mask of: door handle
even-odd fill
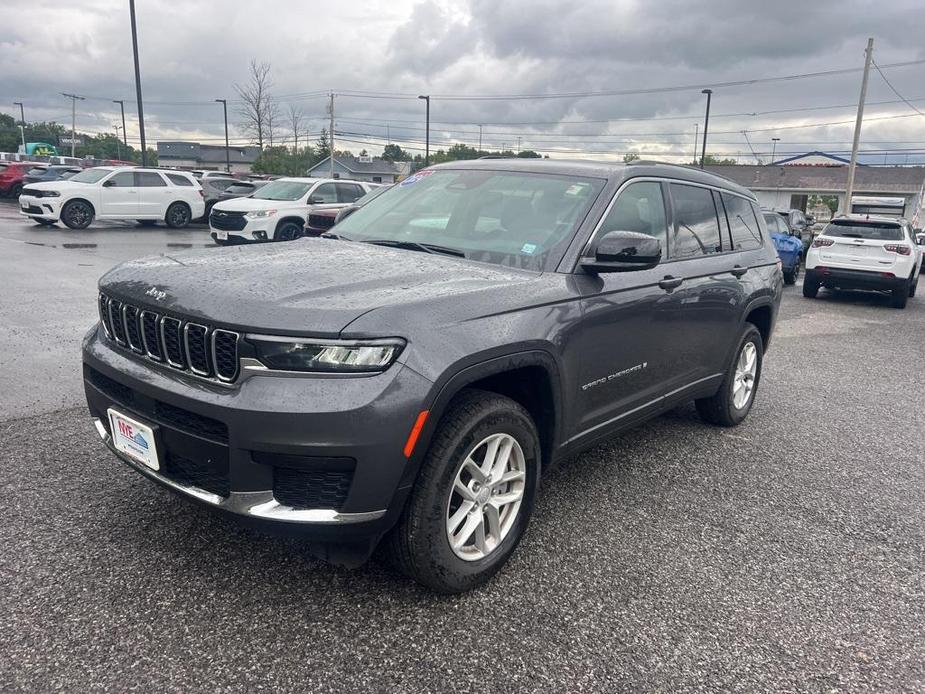
[[[749,269],[740,265],[735,265],[730,271],[731,274],[738,278],[743,276]]]
[[[679,277],[675,277],[668,275],[658,282],[659,287],[669,292],[680,286],[683,283],[684,279]]]

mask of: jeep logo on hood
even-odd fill
[[[159,290],[156,286],[152,286],[144,293],[148,296],[153,297],[157,301],[162,301],[167,295],[166,291]]]

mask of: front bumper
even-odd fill
[[[214,241],[228,241],[241,243],[248,242],[261,242],[273,239],[276,225],[278,221],[278,215],[270,217],[253,219],[244,217],[245,223],[244,228],[237,230],[215,228],[210,219],[210,234]]]
[[[891,291],[905,286],[906,278],[896,276],[892,273],[886,271],[882,272],[868,271],[832,267],[828,266],[805,269],[804,282],[814,283],[826,288]]]
[[[35,218],[58,221],[60,217],[61,203],[60,198],[47,198],[49,197],[38,198],[31,196],[21,195],[19,198],[20,214],[31,218]]]
[[[370,548],[397,520],[414,474],[401,449],[433,384],[399,363],[384,373],[370,376],[284,376],[271,374],[252,376],[231,387],[205,382],[135,357],[103,339],[94,328],[83,341],[85,393],[96,430],[113,453],[138,472],[185,497],[265,528],[294,531],[324,542],[365,539]],[[107,413],[112,408],[153,427],[162,464],[157,472],[114,450]]]

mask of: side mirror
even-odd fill
[[[658,265],[662,255],[660,240],[645,234],[627,231],[610,231],[600,238],[594,250],[594,257],[582,260],[581,265],[586,271],[593,273],[623,272],[650,269]]]
[[[114,180],[113,179],[109,179],[103,183],[103,187],[114,187],[116,184]]]

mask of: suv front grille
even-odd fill
[[[98,300],[100,318],[106,337],[118,345],[144,355],[150,360],[167,364],[172,368],[202,377],[227,383],[233,382],[238,376],[238,346],[240,337],[238,333],[191,322],[121,302],[101,293]]]
[[[247,223],[244,212],[227,211],[219,210],[212,210],[209,220],[210,226],[215,229],[226,231],[239,231],[244,229]]]
[[[335,217],[333,216],[321,214],[308,214],[307,226],[316,229],[328,230],[335,225]]]

